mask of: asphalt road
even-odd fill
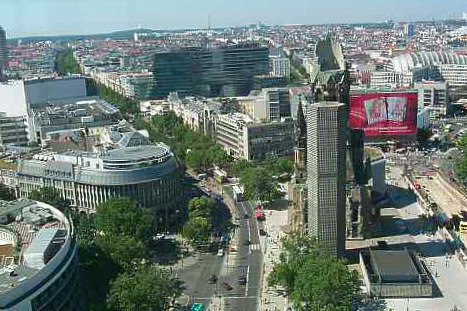
[[[225,282],[231,285],[233,289],[229,291],[222,289],[220,291],[223,303],[223,310],[228,311],[241,311],[248,310],[254,311],[258,309],[259,297],[261,282],[263,259],[260,244],[257,222],[253,214],[253,208],[250,202],[242,202],[234,204],[237,212],[239,226],[237,229],[238,243],[236,255],[232,261],[234,262],[227,263],[226,271],[219,281],[221,283]],[[246,285],[242,285],[238,284],[239,269],[244,269],[247,273],[247,281]],[[244,216],[248,214],[248,219]]]
[[[254,311],[258,309],[263,263],[258,227],[258,223],[254,216],[252,203],[248,202],[235,203],[231,198],[230,193],[225,192],[225,202],[238,217],[234,222],[238,223],[235,234],[237,243],[235,247],[236,251],[229,254],[227,250],[225,256],[217,256],[217,248],[210,253],[197,253],[195,257],[187,258],[184,267],[178,268],[177,277],[185,283],[184,299],[179,299],[180,303],[195,302],[202,302],[206,309],[211,305],[214,310],[218,310],[219,304],[224,311]],[[238,284],[239,269],[246,271],[247,281],[245,285]],[[208,280],[211,275],[218,276],[217,284],[209,284]]]
[[[196,258],[186,260],[188,265],[178,270],[177,277],[185,282],[184,284],[185,288],[184,292],[187,297],[186,301],[180,299],[181,302],[185,304],[189,301],[192,302],[202,302],[206,308],[209,306],[212,298],[216,296],[218,289],[218,284],[208,284],[209,276],[214,275],[218,276],[225,261],[225,257],[219,257],[214,253],[198,253]]]

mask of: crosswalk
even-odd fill
[[[251,250],[261,250],[261,248],[260,244],[251,244],[250,247]]]

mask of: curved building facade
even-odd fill
[[[79,281],[77,247],[72,224],[59,210],[45,203],[22,199],[12,202],[0,201],[0,243],[0,310],[23,311],[55,310],[72,311],[84,310],[84,305],[81,298],[81,289]]]
[[[393,58],[392,61],[394,71],[403,73],[407,73],[416,67],[426,67],[437,66],[447,64],[467,65],[467,55],[460,55],[449,52],[438,51],[436,52],[422,52],[406,54],[400,55]]]
[[[48,157],[31,160],[26,160],[19,163],[18,174],[19,193],[21,197],[28,197],[31,192],[49,186],[59,190],[63,198],[70,201],[71,205],[85,211],[92,212],[102,203],[111,198],[118,197],[129,197],[133,199],[141,206],[152,208],[156,217],[161,224],[170,225],[182,213],[179,209],[179,203],[183,196],[183,192],[179,164],[169,147],[163,144],[155,145],[137,145],[105,151],[101,153],[93,153],[78,151],[69,151],[52,155]]]

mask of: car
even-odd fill
[[[224,282],[222,283],[221,284],[221,288],[223,288],[225,290],[229,291],[233,289],[233,287],[228,283]]]
[[[218,279],[218,277],[217,276],[213,274],[214,275],[212,275],[208,278],[208,282],[209,284],[213,284],[217,283]]]
[[[217,253],[218,258],[219,257],[223,257],[224,255],[224,250],[223,249],[219,249]]]
[[[267,234],[267,232],[265,230],[261,228],[260,230],[259,228],[259,232],[261,236],[266,236]]]
[[[246,212],[244,215],[244,219],[248,219],[249,217],[249,216]]]

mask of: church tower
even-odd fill
[[[306,171],[307,167],[306,163],[307,151],[307,135],[306,122],[304,113],[303,109],[305,108],[302,104],[302,100],[300,97],[299,101],[296,121],[295,122],[295,175],[298,184],[306,180]]]

